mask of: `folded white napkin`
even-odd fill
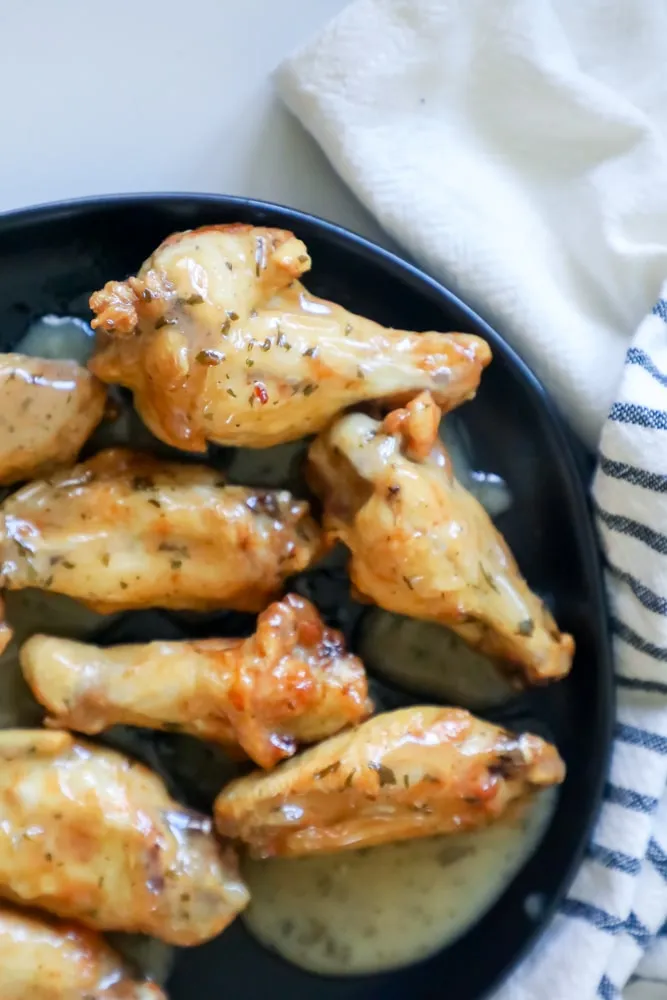
[[[654,0],[357,0],[316,39],[281,68],[277,83],[287,103],[319,141],[342,176],[387,229],[425,267],[482,310],[536,370],[588,444],[597,444],[606,415],[594,495],[609,570],[619,701],[616,741],[604,808],[586,860],[548,935],[499,993],[496,1000],[667,1000],[667,528],[667,391],[667,259],[667,3]]]
[[[565,413],[591,446],[595,446],[618,380],[630,334],[655,301],[667,269],[667,4],[660,0],[357,0],[278,72],[278,86],[285,100],[322,146],[340,174],[381,223],[428,271],[455,287],[466,300],[481,307],[542,378]]]

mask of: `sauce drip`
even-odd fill
[[[260,942],[301,968],[321,974],[346,976],[390,970],[412,964],[453,943],[491,907],[536,848],[553,813],[557,795],[552,788],[536,796],[520,816],[472,833],[411,841],[328,855],[296,859],[246,860],[242,869],[251,893],[251,903],[241,919]]]

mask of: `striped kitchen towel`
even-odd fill
[[[667,283],[653,313],[642,322],[628,352],[620,386],[603,431],[593,491],[595,510],[604,550],[614,643],[618,702],[615,745],[603,808],[586,859],[548,935],[498,995],[497,1000],[613,1000],[665,1000],[667,996],[667,350]]]

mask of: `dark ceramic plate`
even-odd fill
[[[548,924],[577,867],[599,806],[606,770],[612,723],[612,673],[601,574],[582,470],[586,468],[540,384],[496,332],[443,287],[403,261],[351,233],[312,217],[265,203],[217,196],[156,195],[97,199],[34,208],[0,217],[0,349],[10,349],[32,319],[48,313],[88,315],[87,296],[109,279],[126,277],[170,232],[209,223],[243,221],[292,229],[307,243],[315,265],[307,283],[312,290],[387,325],[412,329],[455,329],[480,334],[491,343],[495,358],[473,403],[462,408],[459,415],[471,439],[474,465],[500,474],[510,486],[515,502],[498,521],[532,586],[547,597],[562,628],[574,634],[578,650],[572,674],[565,682],[537,691],[489,715],[512,726],[529,719],[533,727],[552,736],[567,763],[568,774],[553,821],[538,851],[487,915],[458,942],[427,961],[395,973],[345,979],[321,978],[299,971],[258,946],[238,921],[217,940],[203,947],[180,952],[170,986],[172,1000],[219,997],[240,990],[252,1000],[270,995],[288,1000],[442,999],[443,991],[454,1000],[477,1000],[499,984]]]

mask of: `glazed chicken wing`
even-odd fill
[[[102,418],[106,399],[106,389],[91,373],[73,361],[44,359],[18,354],[0,354],[0,487],[40,475],[59,465],[66,465],[75,460],[80,449]]]
[[[238,877],[236,858],[230,848],[221,848],[212,833],[210,819],[185,809],[171,799],[159,778],[143,766],[115,752],[75,740],[69,733],[39,730],[5,730],[0,733],[0,895],[16,902],[37,906],[64,917],[71,917],[95,929],[146,933],[173,944],[193,946],[220,933],[248,902],[247,890]]]
[[[164,994],[155,984],[137,981],[118,954],[114,952],[98,934],[72,924],[49,918],[41,914],[24,912],[3,904],[0,908],[0,968],[2,1000],[165,1000]]]
[[[364,719],[371,711],[362,661],[345,651],[342,634],[325,626],[313,605],[293,593],[260,614],[255,635],[245,639],[213,639],[101,648],[65,639],[36,635],[23,645],[20,656],[23,673],[34,694],[49,713],[48,724],[94,734],[116,724],[183,731],[226,746],[237,744],[259,765],[267,768],[295,752],[297,744],[318,741]]]
[[[354,730],[333,737],[266,774],[259,771],[231,783],[220,793],[214,808],[219,833],[245,842],[255,857],[292,856],[354,848],[407,839],[463,831],[486,825],[501,816],[512,802],[543,786],[561,783],[565,768],[555,748],[532,734],[514,736],[457,708],[415,707],[378,715]]]
[[[204,451],[207,442],[262,448],[318,432],[339,411],[361,401],[403,398],[422,389],[431,389],[439,405],[448,410],[474,395],[482,370],[491,358],[486,342],[466,334],[417,333],[388,329],[308,293],[297,280],[311,265],[305,245],[290,232],[237,224],[209,227],[172,235],[152,254],[134,279],[110,283],[90,298],[100,342],[89,368],[104,381],[130,387],[143,420],[158,438],[183,450]]]
[[[309,478],[325,505],[324,528],[329,540],[341,540],[350,550],[349,574],[357,592],[386,610],[446,625],[484,653],[501,661],[512,672],[535,684],[560,678],[569,672],[574,650],[573,637],[561,633],[544,604],[531,592],[505,542],[478,501],[460,485],[453,475],[450,459],[437,435],[440,412],[429,395],[422,394],[401,410],[390,413],[382,424],[361,413],[342,417],[313,443],[309,453]]]
[[[306,567],[319,550],[319,530],[308,514],[308,505],[282,490],[272,491],[225,485],[219,473],[204,466],[179,464],[121,449],[110,449],[64,473],[27,485],[0,505],[0,587],[11,590],[34,587],[65,594],[102,613],[151,606],[200,610],[227,608],[258,612],[283,589],[284,579]]]

